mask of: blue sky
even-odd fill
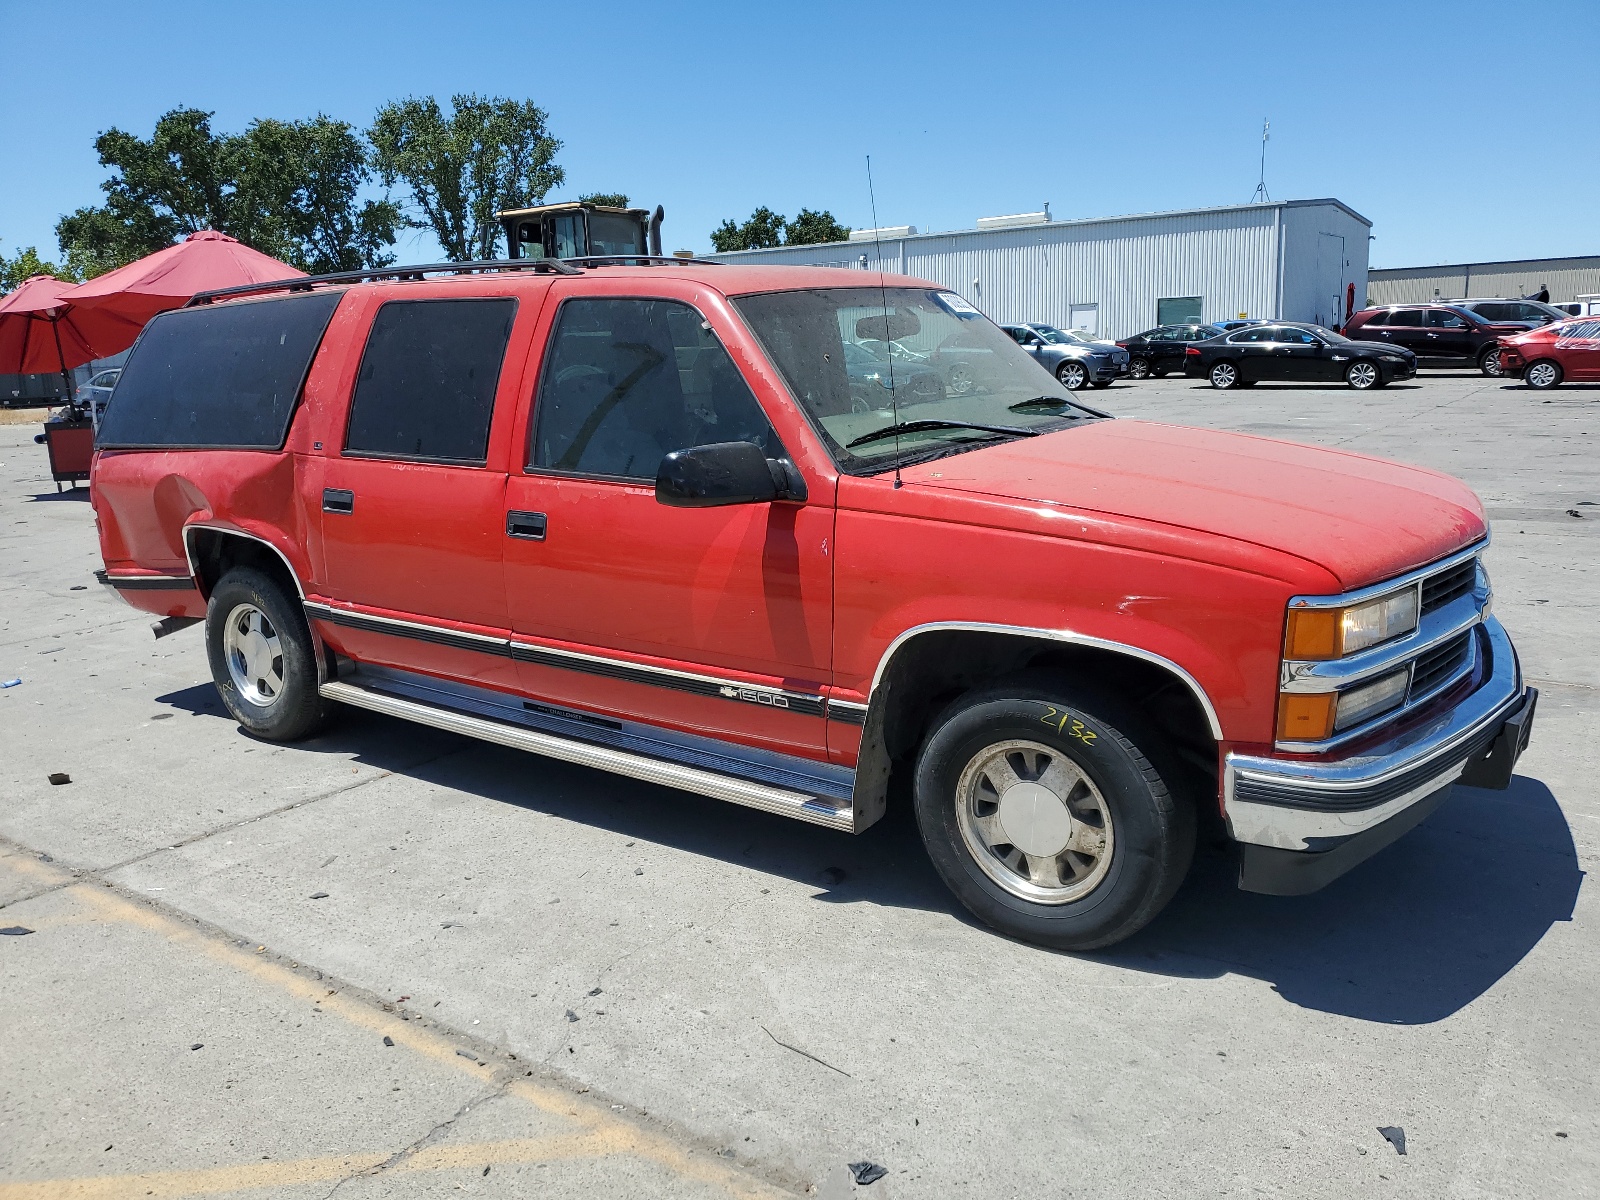
[[[1360,3],[831,4],[515,3],[176,3],[102,4],[0,0],[6,64],[0,80],[0,251],[34,243],[52,258],[57,216],[101,197],[93,137],[112,124],[147,137],[159,113],[183,104],[215,111],[215,128],[235,131],[257,116],[292,118],[326,112],[364,126],[380,102],[405,95],[470,91],[531,99],[548,110],[570,183],[552,199],[592,190],[625,190],[638,203],[665,204],[668,247],[707,250],[712,227],[764,204],[789,216],[802,206],[828,209],[849,226],[870,225],[864,156],[873,155],[879,222],[931,229],[969,228],[978,216],[1032,210],[1047,201],[1058,219],[1246,202],[1256,186],[1262,117],[1272,120],[1266,181],[1273,199],[1337,196],[1374,221],[1373,266],[1600,253],[1600,145],[1593,107],[1600,94],[1600,4]],[[431,236],[407,234],[401,261],[436,258]]]

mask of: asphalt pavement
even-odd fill
[[[31,426],[0,426],[0,680],[22,679],[0,693],[0,1200],[64,1197],[699,1196],[1044,1197],[1274,1195],[1563,1198],[1594,1195],[1600,1176],[1599,910],[1583,885],[1600,841],[1595,717],[1600,705],[1600,387],[1532,391],[1463,372],[1370,392],[1284,384],[1225,394],[1182,378],[1114,386],[1086,398],[1120,415],[1225,428],[1398,458],[1453,472],[1480,491],[1493,521],[1496,606],[1542,696],[1531,745],[1508,792],[1461,789],[1418,830],[1318,895],[1276,899],[1237,892],[1225,856],[1207,850],[1169,909],[1139,936],[1103,954],[1061,955],[1006,941],[968,919],[935,878],[904,810],[856,838],[351,710],[320,738],[290,747],[254,742],[226,717],[211,687],[199,628],[154,641],[149,620],[97,586],[92,512],[83,492],[56,494]],[[888,1173],[860,1188],[845,1165],[866,1161]],[[1404,1129],[1404,1157],[1378,1129]]]

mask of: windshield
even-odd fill
[[[1051,344],[1092,344],[1093,339],[1075,331],[1063,331],[1049,326],[1035,325],[1030,327],[1041,336],[1044,341]]]
[[[843,470],[869,473],[998,440],[1066,427],[1098,415],[1074,403],[1070,393],[1006,334],[955,293],[920,289],[841,288],[778,292],[732,298],[734,304],[754,332]],[[898,437],[870,438],[875,432],[915,422]]]

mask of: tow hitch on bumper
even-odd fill
[[[1316,891],[1402,836],[1438,808],[1454,782],[1495,790],[1508,787],[1516,761],[1528,743],[1538,692],[1524,686],[1514,649],[1499,622],[1491,617],[1480,627],[1490,664],[1489,678],[1455,708],[1431,724],[1389,744],[1341,761],[1306,762],[1230,754],[1225,769],[1224,804],[1229,831],[1241,845],[1240,888],[1280,896]]]

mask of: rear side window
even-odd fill
[[[281,448],[309,367],[341,295],[334,291],[309,295],[211,305],[159,314],[147,325],[116,384],[116,403],[108,408],[96,441],[102,448]]]
[[[1508,304],[1500,303],[1482,303],[1474,306],[1474,310],[1485,319],[1491,321],[1499,321],[1516,319],[1516,307]]]
[[[1389,313],[1386,311],[1378,311],[1364,318],[1359,322],[1362,327],[1367,327],[1382,326],[1389,323]]]
[[[391,301],[380,308],[367,341],[351,407],[345,450],[351,455],[475,464],[485,463],[497,383],[518,302],[512,298]]]
[[[1387,324],[1392,326],[1415,327],[1422,327],[1425,320],[1425,310],[1419,309],[1405,310],[1392,310]]]
[[[553,334],[538,397],[530,468],[629,479],[655,479],[662,458],[671,451],[712,443],[750,440],[770,458],[785,454],[759,404],[732,359],[696,309],[682,302],[662,299],[570,299],[563,304]]]

